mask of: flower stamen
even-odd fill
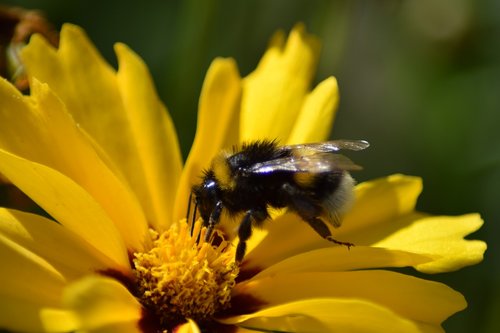
[[[153,241],[153,246],[149,251],[134,254],[133,262],[139,290],[139,297],[143,305],[158,317],[162,326],[171,327],[184,321],[188,318],[201,322],[209,320],[219,311],[229,307],[231,296],[231,291],[235,284],[235,280],[238,273],[238,267],[234,262],[234,249],[228,242],[224,240],[217,245],[196,241],[204,237],[206,230],[200,222],[196,222],[192,233],[187,223],[180,222],[172,225],[168,230],[160,234],[154,230],[150,230]]]

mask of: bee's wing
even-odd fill
[[[361,167],[355,164],[348,158],[342,155],[329,152],[320,152],[307,155],[291,156],[267,161],[254,164],[245,170],[246,173],[255,174],[264,174],[279,171],[290,172],[323,173],[330,172],[336,170],[344,170],[349,171],[362,169]]]
[[[369,147],[369,142],[362,140],[334,140],[325,142],[291,145],[280,147],[281,150],[293,151],[295,155],[307,155],[317,153],[321,153],[336,152],[343,149],[357,151],[365,149]]]

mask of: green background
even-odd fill
[[[487,241],[489,246],[483,263],[454,273],[436,275],[427,277],[442,281],[463,293],[469,302],[469,308],[448,320],[444,325],[448,332],[500,332],[500,248],[498,242],[500,215],[498,198],[500,175],[500,0],[332,1],[325,0],[293,1],[233,1],[229,0],[195,1],[81,1],[50,0],[46,1],[4,1],[0,3],[41,9],[58,28],[64,22],[76,23],[84,28],[100,50],[111,63],[117,64],[111,47],[115,41],[125,42],[144,58],[154,76],[160,96],[172,113],[185,155],[188,151],[194,135],[198,96],[205,73],[212,59],[217,56],[230,56],[237,60],[241,74],[246,75],[254,68],[265,49],[269,37],[279,28],[288,31],[298,21],[304,22],[308,30],[322,38],[323,47],[315,83],[333,74],[339,81],[341,96],[340,107],[332,138],[360,138],[368,140],[372,145],[370,149],[356,156],[356,161],[366,168],[356,176],[359,181],[398,172],[422,176],[424,180],[424,191],[419,200],[418,209],[436,214],[460,214],[479,211],[486,222],[483,228],[471,237]]]

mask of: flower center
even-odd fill
[[[140,253],[135,253],[133,261],[139,290],[139,297],[143,305],[159,318],[161,326],[172,327],[184,321],[188,318],[201,322],[209,320],[219,311],[229,307],[231,294],[239,268],[234,262],[235,249],[224,240],[217,246],[202,241],[207,229],[197,222],[192,233],[187,223],[180,222],[161,234],[153,230],[150,231],[153,241],[153,246],[148,252]]]

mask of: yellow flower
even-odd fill
[[[264,137],[277,138],[283,143],[322,141],[329,132],[338,98],[336,80],[328,77],[310,92],[310,83],[318,56],[319,42],[297,25],[286,40],[282,33],[276,35],[255,71],[242,80],[232,59],[216,59],[208,71],[200,99],[197,137],[183,169],[176,136],[171,119],[157,96],[144,63],[122,43],[115,46],[120,69],[116,71],[107,65],[80,29],[69,24],[62,28],[60,46],[57,51],[36,35],[22,53],[30,79],[31,95],[23,96],[6,80],[0,80],[0,172],[41,206],[57,223],[46,217],[10,209],[0,209],[0,256],[3,268],[0,277],[0,327],[15,331],[154,332],[165,330],[179,332],[241,332],[264,331],[315,332],[440,332],[443,320],[466,307],[465,298],[445,285],[384,269],[411,266],[421,272],[434,273],[455,270],[481,261],[486,245],[480,241],[463,240],[464,236],[478,229],[483,223],[477,214],[454,217],[437,217],[415,212],[415,203],[422,186],[419,178],[396,175],[357,185],[356,203],[334,236],[357,244],[350,251],[321,239],[294,215],[284,213],[253,234],[245,260],[239,268],[234,263],[234,241],[221,239],[216,246],[195,240],[206,231],[197,223],[192,234],[184,219],[190,187],[218,150],[236,143]]]

